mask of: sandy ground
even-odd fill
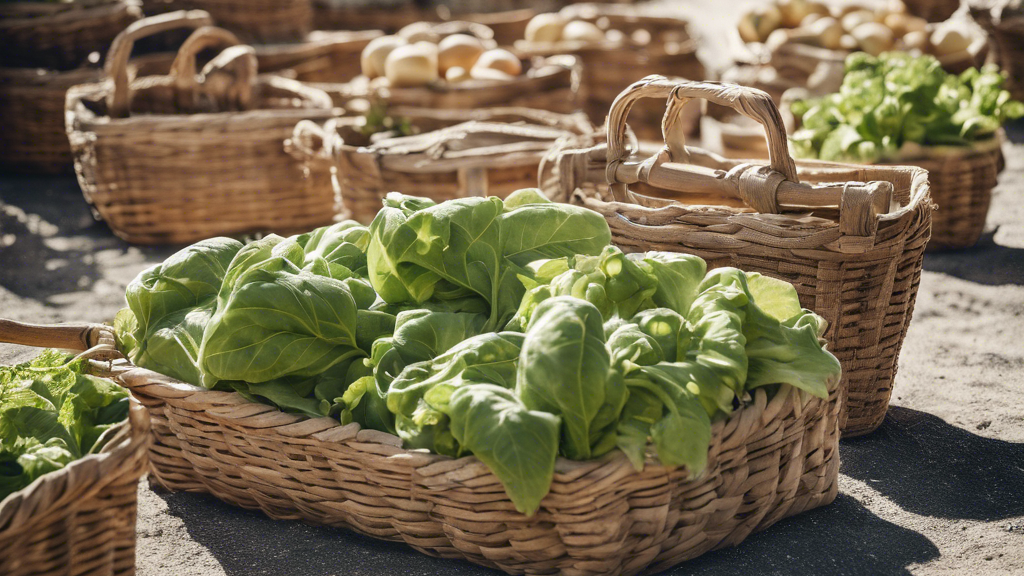
[[[916,311],[902,353],[892,406],[884,425],[870,437],[841,442],[841,494],[833,505],[784,521],[732,549],[715,552],[672,570],[668,574],[755,575],[1024,574],[1024,370],[1024,144],[1007,144],[1008,166],[995,193],[985,239],[973,250],[927,255]],[[447,574],[494,574],[469,563],[431,559],[399,544],[384,543],[342,531],[271,520],[256,512],[237,509],[202,495],[153,492],[145,482],[140,487],[138,574],[144,576]],[[35,178],[0,176],[0,317],[39,322],[108,321],[123,304],[124,287],[143,268],[164,258],[174,250],[132,247],[115,238],[103,224],[94,222],[73,178]],[[0,364],[26,360],[34,351],[0,344]],[[705,57],[721,58],[720,35],[706,31]],[[709,29],[736,16],[711,10]],[[1024,142],[1024,125],[1011,133],[1017,142]],[[695,3],[720,8],[712,0]]]

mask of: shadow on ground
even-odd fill
[[[977,246],[967,249],[926,253],[922,267],[928,271],[942,273],[979,284],[990,285],[1024,285],[1024,249],[999,245],[993,240],[994,232],[989,232],[982,237]]]
[[[78,187],[77,181],[70,177],[5,176],[0,181],[0,286],[18,296],[56,305],[49,298],[58,295],[88,290],[103,276],[95,258],[99,251],[109,250],[122,254],[129,250],[129,245],[113,235],[105,224],[95,220]],[[142,253],[161,258],[170,253],[168,248],[142,248]]]
[[[939,518],[993,521],[1024,515],[1024,445],[981,437],[949,424],[933,415],[901,407],[890,407],[884,425],[867,437],[847,440],[842,443],[842,473],[867,483],[889,500],[911,513]]]
[[[431,558],[399,543],[383,542],[338,529],[312,527],[297,522],[275,521],[258,512],[237,509],[209,496],[181,493],[160,493],[172,514],[182,519],[191,537],[211,552],[228,576],[273,575],[309,576],[402,574],[407,575],[496,575],[500,573],[462,561]],[[842,495],[831,505],[782,522],[761,533],[752,536],[738,547],[714,552],[664,572],[664,576],[761,574],[801,576],[807,574],[831,574],[837,576],[878,576],[910,574],[905,567],[937,558],[939,551],[926,537],[878,518],[851,497]]]
[[[749,538],[738,547],[712,552],[662,574],[704,576],[770,574],[774,576],[801,576],[811,574],[828,574],[834,576],[875,576],[908,575],[908,565],[926,562],[939,556],[939,549],[923,535],[879,518],[850,496],[840,494],[832,504],[783,521]]]

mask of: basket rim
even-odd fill
[[[138,452],[145,454],[150,444],[151,421],[146,408],[133,396],[129,394],[129,413],[125,421],[118,425],[116,436],[98,453],[87,455],[72,462],[63,468],[40,476],[28,486],[11,494],[0,502],[0,536],[32,521],[33,517],[46,512],[59,504],[71,494],[94,490],[100,487],[112,476],[111,471],[123,466]],[[91,468],[95,470],[92,475],[84,472]],[[92,487],[88,485],[87,480],[95,480]]]
[[[243,123],[256,128],[261,120],[266,123],[316,118],[328,119],[334,116],[334,107],[314,107],[279,109],[258,109],[242,111],[189,114],[140,114],[123,118],[112,118],[108,115],[98,115],[83,104],[86,99],[94,100],[105,99],[112,90],[112,83],[108,78],[100,82],[76,85],[68,89],[65,102],[66,122],[69,131],[122,130],[126,131],[145,127],[150,130],[185,124],[200,125],[205,128],[213,124]],[[257,85],[274,85],[292,92],[295,96],[301,96],[303,91],[314,91],[329,101],[330,97],[322,91],[294,80],[271,74],[257,76]]]
[[[475,462],[482,464],[475,455],[453,457],[435,453],[426,449],[403,448],[403,439],[391,433],[363,427],[357,422],[342,424],[337,419],[327,416],[316,418],[284,411],[274,405],[249,401],[236,392],[213,390],[183,382],[149,369],[138,367],[117,348],[113,328],[101,324],[99,339],[110,342],[93,348],[108,355],[104,361],[90,361],[93,366],[109,375],[112,380],[130,390],[132,386],[125,384],[124,378],[129,375],[143,378],[146,382],[144,393],[166,401],[185,400],[196,394],[222,399],[222,403],[234,406],[251,405],[264,408],[261,414],[272,412],[282,416],[281,421],[272,428],[271,434],[279,434],[277,428],[295,426],[294,434],[288,434],[289,439],[312,438],[325,443],[335,443],[358,436],[360,440],[390,446],[400,450],[396,454],[419,457],[429,466],[440,463]],[[800,398],[802,408],[815,401],[826,403],[840,391],[841,374],[825,382],[829,397],[818,398],[789,384],[779,384],[779,391],[769,400],[763,386],[750,391],[750,398],[727,416],[712,422],[712,446],[723,430],[749,417],[750,410],[756,410],[759,403],[764,402],[760,409],[762,413],[774,401],[785,401],[792,396]],[[613,450],[599,458],[582,461],[571,460],[560,455],[556,457],[555,474],[594,463],[626,465],[637,474],[622,451]],[[644,472],[650,467],[667,470],[684,470],[686,467],[670,467],[662,465],[653,452],[651,444],[647,444]],[[252,413],[243,411],[241,416],[218,414],[220,420],[246,420]],[[705,477],[705,471],[695,477],[687,476],[683,482],[698,481]],[[821,345],[827,350],[827,342]]]

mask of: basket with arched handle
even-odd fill
[[[707,260],[710,267],[731,266],[777,277],[794,284],[804,307],[814,310],[830,323],[825,336],[844,369],[840,388],[845,399],[840,423],[846,436],[872,432],[885,418],[900,350],[911,316],[919,283],[924,249],[929,239],[932,208],[926,171],[915,167],[854,165],[820,162],[794,162],[788,151],[785,128],[772,100],[764,91],[710,82],[680,82],[653,75],[627,88],[614,103],[609,118],[607,144],[552,152],[541,168],[541,184],[549,196],[583,205],[604,215],[612,230],[613,242],[626,251],[666,250],[693,253]],[[769,163],[726,159],[696,148],[687,148],[679,119],[682,106],[697,97],[731,108],[765,126]],[[644,96],[669,100],[663,124],[665,146],[658,150],[630,149],[626,143],[625,121],[632,103]]]
[[[265,512],[270,517],[350,529],[376,538],[403,542],[429,555],[462,559],[515,574],[632,574],[656,572],[715,549],[737,545],[750,535],[786,517],[833,502],[838,490],[838,382],[830,380],[828,400],[818,399],[785,384],[770,396],[762,387],[730,417],[714,422],[707,469],[695,478],[683,468],[662,467],[650,451],[644,471],[638,473],[619,451],[593,461],[557,460],[552,488],[533,517],[517,512],[496,477],[474,457],[453,458],[403,448],[399,437],[328,418],[311,419],[248,401],[236,393],[205,390],[132,365],[118,353],[112,328],[98,325],[44,326],[22,324],[0,319],[0,341],[91,350],[94,370],[125,386],[149,410],[153,424],[150,482],[172,490],[207,492],[229,503]]]
[[[326,120],[333,115],[330,99],[325,93],[285,78],[255,75],[256,60],[251,48],[242,46],[231,32],[209,26],[209,16],[201,11],[171,13],[138,21],[124,31],[112,45],[105,67],[109,82],[77,86],[69,91],[66,107],[67,130],[75,158],[76,171],[86,199],[117,235],[133,243],[151,244],[192,242],[213,236],[260,232],[295,232],[331,222],[335,198],[329,180],[307,179],[301,168],[282,148],[296,123],[304,119]],[[169,75],[129,79],[127,62],[135,40],[176,27],[195,29],[176,56]],[[204,48],[228,47],[198,75],[194,56]]]
[[[62,469],[40,476],[31,485],[8,496],[0,502],[0,572],[6,576],[71,576],[84,575],[129,576],[135,574],[137,487],[139,480],[148,468],[148,456],[152,435],[148,411],[132,398],[127,419],[99,451],[72,462]],[[0,320],[0,341],[15,340],[27,345],[82,349],[81,340],[59,328],[55,330],[16,326]]]

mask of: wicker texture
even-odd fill
[[[453,84],[442,80],[423,87],[391,88],[383,77],[371,81],[365,76],[360,76],[347,83],[313,83],[312,86],[328,93],[336,106],[351,107],[353,102],[382,101],[388,105],[453,110],[469,110],[494,107],[522,107],[561,113],[575,112],[580,105],[579,64],[577,57],[567,55],[527,58],[522,60],[523,73],[509,81],[471,80]],[[484,29],[489,38],[493,31],[474,23],[472,30]],[[456,30],[467,23],[449,22],[440,26],[453,25]]]
[[[98,81],[103,77],[100,70],[82,70],[66,72],[44,71],[34,69],[0,68],[0,123],[5,127],[0,133],[0,168],[6,171],[37,173],[70,173],[73,167],[72,156],[64,126],[65,95],[68,89],[74,85]]]
[[[820,162],[793,163],[786,148],[785,130],[768,94],[759,91],[709,83],[679,85],[654,76],[634,85],[621,96],[611,113],[607,145],[555,154],[541,166],[543,187],[551,196],[584,205],[607,217],[614,242],[626,251],[666,250],[693,253],[705,259],[710,267],[731,266],[776,277],[794,284],[804,307],[814,310],[830,323],[825,336],[843,367],[841,390],[845,401],[840,423],[845,437],[868,433],[882,423],[889,402],[900,348],[908,327],[918,289],[924,249],[929,238],[932,209],[926,171],[917,168],[846,165]],[[767,126],[773,171],[768,187],[756,187],[747,202],[723,195],[734,174],[750,174],[756,171],[750,164],[727,160],[694,148],[686,149],[675,117],[688,98],[697,96],[736,107]],[[642,96],[670,97],[670,106],[665,118],[668,147],[654,156],[624,156],[624,119],[633,100]],[[880,211],[872,198],[846,193],[847,182],[890,182],[897,209],[884,202]],[[783,210],[782,190],[797,189],[793,207]],[[827,200],[834,195],[818,191],[820,187],[837,191],[832,207],[811,195],[817,192]],[[796,180],[830,185],[801,189]],[[677,169],[685,161],[697,166],[696,173]],[[622,178],[631,173],[636,177],[630,191]],[[775,206],[754,212],[748,204]],[[714,193],[705,188],[710,180],[717,189]],[[807,206],[823,206],[809,215]]]
[[[940,22],[948,19],[961,7],[961,0],[902,0],[908,12],[914,15],[925,19],[931,22]]]
[[[1019,7],[1015,10],[1010,7],[1010,0],[969,0],[970,15],[985,29],[992,39],[993,59],[1008,76],[1006,87],[1013,95],[1014,99],[1024,99],[1024,11]]]
[[[20,2],[0,4],[0,67],[37,67],[60,70],[73,69],[84,63],[92,52],[103,52],[125,27],[143,16],[136,2],[117,0],[113,1],[64,3],[42,2]]]
[[[509,46],[523,36],[528,22],[541,9],[532,2],[528,8],[522,8],[522,2],[510,2],[511,6],[499,11],[484,11],[472,10],[468,5],[437,6],[433,8],[421,8],[411,0],[401,0],[386,2],[364,0],[332,2],[322,0],[314,3],[314,23],[317,30],[382,30],[391,35],[407,25],[417,22],[439,22],[455,20],[479,23],[490,27],[494,33],[494,38],[500,46]]]
[[[303,42],[294,43],[262,45],[255,47],[260,72],[279,72],[291,69],[296,80],[307,82],[347,82],[361,74],[360,54],[369,42],[384,33],[376,30],[364,31],[335,31],[331,32],[319,31],[311,33]]]
[[[0,503],[0,566],[0,574],[11,576],[130,576],[135,574],[137,483],[148,467],[148,454],[152,437],[147,409],[132,399],[128,420],[99,454],[86,456],[62,469],[42,476],[28,487],[11,495]]]
[[[293,155],[302,161],[310,174],[334,173],[336,197],[347,215],[361,222],[370,222],[381,208],[384,197],[392,190],[441,201],[460,197],[490,195],[504,197],[515,190],[537,186],[539,162],[558,140],[592,134],[593,128],[582,114],[566,115],[521,108],[501,108],[472,111],[440,111],[428,109],[404,109],[399,107],[391,110],[394,117],[405,118],[422,133],[416,136],[388,139],[373,143],[360,132],[362,118],[343,118],[330,121],[322,127],[312,122],[299,122],[288,145]]]
[[[311,0],[143,0],[143,6],[147,15],[183,10],[203,10],[209,12],[217,25],[233,31],[245,42],[266,43],[301,41],[312,30],[313,12]]]
[[[697,44],[690,34],[688,23],[684,19],[658,15],[655,8],[640,9],[634,6],[594,4],[577,4],[564,8],[560,13],[570,20],[584,20],[624,33],[625,41],[594,44],[583,44],[576,42],[536,43],[520,40],[514,45],[519,52],[530,55],[571,53],[580,57],[583,68],[582,90],[586,100],[585,109],[593,122],[602,124],[612,103],[618,94],[631,83],[649,74],[660,74],[695,80],[705,79],[705,67],[696,55]],[[664,113],[663,102],[642,102],[635,107],[630,125],[639,139],[660,140],[660,121]],[[690,132],[696,129],[697,117],[696,113],[688,115]],[[650,40],[641,42],[633,39],[634,33],[637,37],[646,36]]]
[[[988,143],[976,149],[959,153],[952,153],[933,158],[908,160],[901,163],[922,167],[928,171],[932,200],[938,207],[933,214],[931,239],[928,244],[928,250],[969,248],[975,245],[983,233],[993,190],[996,186],[1003,161],[998,137],[994,142]]]
[[[463,559],[516,574],[634,574],[661,570],[714,549],[736,545],[749,535],[784,518],[831,502],[838,493],[838,418],[840,398],[835,380],[829,383],[829,400],[814,399],[785,385],[771,400],[759,388],[750,403],[713,425],[708,468],[699,478],[690,478],[686,470],[661,467],[650,455],[644,472],[636,472],[617,451],[599,460],[580,462],[558,459],[551,491],[532,518],[516,512],[497,479],[475,457],[453,458],[403,449],[398,437],[325,418],[311,420],[247,401],[235,393],[207,391],[119,361],[94,366],[128,388],[150,411],[155,439],[151,452],[150,482],[174,490],[208,492],[231,504],[263,511],[271,517],[346,528],[378,538],[403,542],[429,555]],[[111,351],[114,337],[107,327],[95,327],[85,348],[97,343]]]
[[[230,69],[212,71],[204,84],[198,84],[193,55],[213,44],[238,42],[228,31],[203,26],[209,19],[203,12],[179,12],[146,19],[128,28],[113,46],[107,63],[112,82],[74,87],[67,99],[67,127],[79,180],[87,200],[117,235],[133,243],[188,243],[213,236],[265,231],[285,233],[307,230],[332,221],[334,194],[324,181],[304,178],[303,171],[282,148],[296,123],[303,119],[325,120],[333,115],[328,95],[291,80],[273,77],[223,76],[234,72]],[[127,80],[126,60],[134,38],[180,26],[199,27],[180,50],[169,76]],[[201,96],[240,105],[244,111],[187,114],[192,104],[207,102]],[[256,61],[248,50],[253,69]]]

